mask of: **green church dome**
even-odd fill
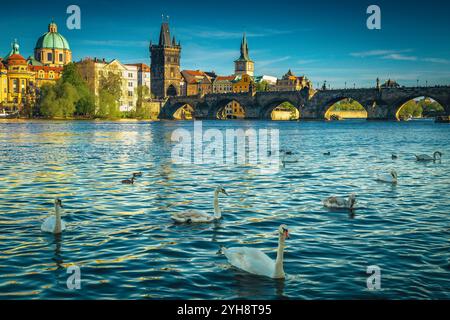
[[[70,50],[70,47],[68,42],[61,34],[57,32],[57,25],[53,22],[51,23],[50,23],[48,28],[48,32],[43,35],[38,39],[36,44],[35,49],[65,49]]]

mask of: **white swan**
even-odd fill
[[[214,210],[214,214],[212,215],[208,213],[199,212],[191,211],[176,213],[173,214],[171,218],[176,222],[181,223],[199,223],[210,222],[221,219],[221,212],[218,201],[218,193],[222,193],[228,196],[228,194],[222,186],[218,186],[214,192],[214,198],[213,202]]]
[[[328,198],[323,201],[324,206],[328,208],[335,209],[353,209],[356,202],[356,195],[352,192],[347,199],[345,198],[333,196]]]
[[[45,219],[41,226],[41,230],[44,232],[48,232],[56,234],[60,233],[66,229],[66,225],[64,221],[61,219],[61,215],[60,208],[62,208],[62,201],[56,197],[55,202],[55,216],[52,216]]]
[[[221,251],[226,257],[231,265],[249,273],[276,279],[285,279],[285,273],[283,267],[283,263],[285,243],[285,239],[289,237],[288,229],[286,225],[281,225],[278,230],[279,234],[279,238],[276,261],[273,261],[272,259],[259,249],[246,247],[240,247],[228,248],[222,247]]]
[[[441,152],[437,151],[435,153],[434,151],[433,157],[430,156],[425,154],[417,155],[415,155],[417,161],[432,161],[441,160],[442,154]]]
[[[391,170],[389,174],[385,173],[383,174],[379,174],[376,179],[376,180],[380,182],[384,182],[388,183],[397,184],[398,180],[398,176],[396,171],[395,170]]]

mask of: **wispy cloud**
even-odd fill
[[[268,66],[292,59],[291,58],[290,56],[286,56],[282,57],[268,60],[262,60],[258,61],[258,67],[263,67]]]
[[[432,63],[439,64],[450,64],[450,60],[446,59],[430,57],[419,57],[414,55],[410,55],[404,54],[414,51],[411,49],[407,49],[403,50],[373,50],[360,52],[356,52],[350,53],[351,56],[361,58],[371,57],[378,58],[386,60],[405,61],[419,61]]]
[[[297,60],[297,64],[302,65],[310,64],[320,61],[316,59],[305,59],[303,60]]]
[[[380,57],[383,59],[387,60],[406,61],[417,61],[418,59],[418,57],[414,56],[410,56],[397,53],[393,53]]]
[[[450,64],[450,60],[446,59],[436,58],[425,58],[421,60],[424,60],[422,61],[428,62],[440,64]]]
[[[150,44],[149,43],[148,41],[143,41],[123,40],[83,40],[80,42],[84,45],[97,46],[105,47],[103,46],[114,47],[146,47]]]
[[[199,27],[193,27],[188,29],[186,28],[178,28],[177,32],[186,36],[186,35],[195,38],[203,38],[219,40],[233,39],[237,39],[242,38],[244,31],[240,30],[233,31],[227,30],[212,29]],[[245,35],[249,38],[262,37],[269,37],[279,35],[293,34],[296,30],[288,30],[266,29],[258,29],[258,31],[247,31]]]
[[[350,53],[351,56],[356,57],[364,58],[366,57],[370,57],[385,56],[399,54],[413,51],[410,49],[406,49],[404,50],[373,50],[360,52],[356,52]]]

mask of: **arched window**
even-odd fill
[[[177,90],[174,85],[170,85],[167,89],[167,93],[166,91],[167,96],[176,96],[177,94]]]

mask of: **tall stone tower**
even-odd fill
[[[171,38],[168,22],[163,22],[161,26],[159,41],[158,45],[154,45],[150,42],[151,72],[151,91],[154,96],[158,98],[165,98],[169,96],[175,96],[180,95],[180,84],[181,80],[180,61],[181,45],[176,43],[175,37]]]
[[[254,62],[249,58],[249,54],[248,45],[245,33],[244,33],[240,49],[240,58],[235,61],[235,75],[241,75],[246,74],[253,77],[254,75]]]

